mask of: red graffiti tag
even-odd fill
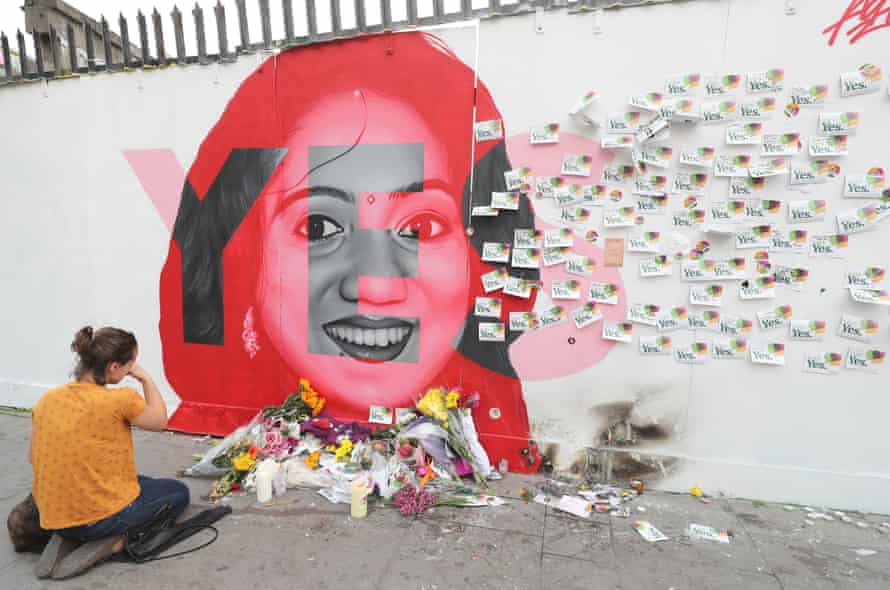
[[[822,34],[830,34],[829,46],[833,45],[844,27],[852,24],[846,32],[851,45],[874,31],[884,28],[890,27],[890,7],[887,0],[852,0],[839,20],[822,30]]]

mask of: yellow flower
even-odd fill
[[[320,452],[316,451],[306,457],[304,461],[307,466],[311,469],[317,469],[320,457]]]
[[[321,412],[324,407],[326,403],[326,398],[318,398],[317,402],[312,409],[312,415],[317,416]]]
[[[238,471],[249,471],[253,467],[256,462],[255,458],[252,457],[246,452],[232,459],[232,466]]]
[[[351,453],[353,449],[353,444],[350,439],[346,438],[340,441],[340,446],[335,452],[335,456],[337,461],[341,461],[348,457]]]
[[[327,445],[325,448],[326,451],[333,452],[337,450],[337,449],[336,445]]]
[[[446,408],[451,409],[457,408],[460,398],[460,394],[457,390],[453,390],[446,395],[445,402]]]
[[[302,390],[311,390],[312,388],[310,383],[309,380],[305,379],[306,378],[301,378],[299,382],[300,388]]]
[[[447,422],[448,418],[443,392],[440,388],[431,388],[416,404],[417,409],[424,415],[431,417],[440,422]]]

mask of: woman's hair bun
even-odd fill
[[[77,332],[71,345],[71,350],[83,357],[89,354],[90,347],[93,337],[93,328],[90,326],[85,326]]]

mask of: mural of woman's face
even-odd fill
[[[309,379],[337,407],[355,417],[366,417],[368,404],[404,408],[439,372],[454,352],[468,309],[467,244],[459,204],[464,180],[451,178],[445,147],[410,107],[377,94],[355,92],[330,97],[304,116],[287,137],[288,156],[269,188],[270,198],[264,200],[263,254],[257,298],[261,322],[275,349],[294,372]],[[359,144],[353,144],[364,128]]]

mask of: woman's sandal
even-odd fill
[[[112,556],[116,545],[122,542],[123,536],[118,535],[84,543],[66,556],[52,569],[51,579],[67,579],[82,573]]]

